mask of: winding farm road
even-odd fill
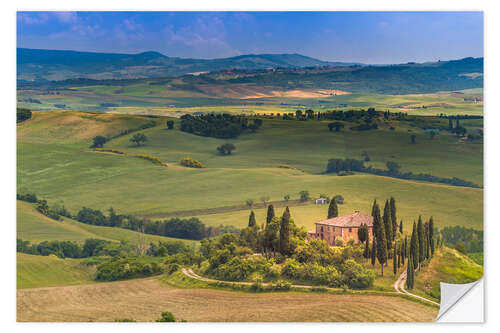
[[[408,292],[404,287],[406,280],[407,274],[405,269],[393,286],[397,293],[405,294],[412,297],[429,302],[435,305],[440,306],[440,304],[431,300]]]

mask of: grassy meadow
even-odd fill
[[[366,174],[340,176],[323,174],[328,159],[336,157],[361,159],[361,153],[366,150],[372,160],[366,164],[385,169],[385,161],[395,161],[401,165],[403,171],[422,172],[444,177],[458,177],[482,185],[482,143],[462,143],[453,135],[442,133],[432,139],[421,130],[393,120],[394,131],[388,129],[389,124],[382,123],[379,130],[360,132],[353,131],[329,132],[325,121],[298,121],[264,120],[264,126],[256,133],[246,133],[236,139],[224,140],[197,136],[179,131],[177,119],[174,131],[165,129],[166,118],[156,118],[158,126],[140,131],[149,138],[145,145],[138,147],[129,141],[132,133],[107,142],[105,148],[125,151],[125,155],[92,152],[89,148],[92,137],[99,134],[114,135],[127,128],[134,128],[153,119],[142,116],[107,114],[89,114],[65,111],[35,112],[33,119],[18,125],[18,190],[31,191],[52,203],[59,202],[75,213],[83,206],[104,210],[112,207],[123,213],[143,215],[245,204],[247,198],[258,202],[262,196],[269,196],[272,201],[281,201],[286,193],[296,200],[301,190],[308,190],[313,199],[323,193],[329,195],[342,194],[346,203],[340,207],[341,212],[349,213],[355,210],[368,212],[374,199],[381,201],[392,195],[397,199],[399,217],[406,222],[412,222],[421,214],[426,218],[434,216],[437,226],[455,225],[482,228],[482,189],[449,186],[441,184],[402,180]],[[292,215],[297,224],[309,227],[326,215],[326,207],[311,205],[292,207]],[[199,216],[208,225],[230,224],[241,227],[246,224],[249,210]],[[184,157],[191,157],[200,161],[207,167],[203,169],[192,169],[179,166],[179,160]],[[225,142],[232,142],[237,148],[232,156],[216,155],[216,147]],[[167,163],[168,167],[157,165],[143,159],[135,158],[136,154],[147,154],[159,158]],[[469,128],[483,127],[479,120],[465,120],[460,123]],[[409,133],[416,134],[416,145],[409,144]],[[263,210],[256,210],[258,221],[263,221]]]
[[[17,253],[17,289],[76,285],[83,284],[93,283],[94,267],[82,265],[80,259],[61,259],[54,256],[44,256],[32,255],[21,253]]]

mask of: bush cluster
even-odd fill
[[[180,164],[186,167],[197,168],[204,168],[205,166],[200,162],[189,157],[185,157],[180,160]]]
[[[164,271],[160,266],[160,265],[154,262],[146,262],[143,258],[137,257],[129,257],[127,258],[114,258],[97,266],[96,277],[96,281],[113,281],[152,276],[160,274]]]
[[[186,132],[202,136],[220,138],[235,138],[240,135],[243,131],[248,130],[254,131],[262,125],[262,119],[255,119],[254,122],[250,123],[248,118],[241,116],[236,116],[228,114],[212,114],[190,115],[182,115],[180,130]]]
[[[415,174],[411,172],[403,173],[399,171],[400,166],[396,163],[391,161],[387,161],[387,170],[380,169],[370,166],[366,167],[363,160],[359,160],[346,158],[346,159],[335,158],[330,160],[329,158],[326,169],[326,173],[340,173],[346,171],[355,171],[390,177],[402,179],[414,180],[448,184],[448,185],[478,188],[481,186],[468,181],[454,177],[450,178],[439,177],[428,174]]]

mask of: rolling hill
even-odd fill
[[[318,66],[349,66],[355,63],[329,62],[323,61],[298,54],[253,54],[221,59],[186,59],[166,56],[160,53],[151,51],[135,54],[102,53],[59,50],[49,50],[17,48],[18,79],[31,81],[36,80],[60,80],[80,77],[98,79],[146,78],[172,76],[178,76],[191,73],[208,72],[231,68],[248,69],[258,69],[284,67],[288,68]]]

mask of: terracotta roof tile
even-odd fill
[[[316,224],[329,225],[341,227],[359,227],[363,224],[365,224],[369,227],[373,227],[373,216],[366,215],[358,211],[351,214],[347,215],[316,222]]]

